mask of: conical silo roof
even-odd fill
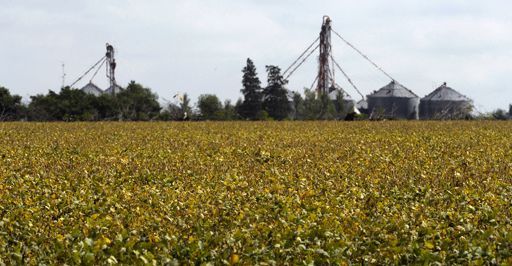
[[[390,97],[399,98],[419,98],[416,94],[402,85],[395,81],[391,81],[390,83],[377,91],[376,91],[367,97],[382,98],[386,98]]]
[[[464,95],[461,94],[455,90],[449,87],[448,87],[446,83],[444,83],[444,84],[423,98],[422,97],[422,101],[471,101],[469,98]]]
[[[123,88],[116,84],[114,85],[113,85],[106,89],[105,92],[107,94],[116,94],[120,93],[123,89]]]
[[[81,88],[82,91],[88,94],[92,94],[93,95],[98,96],[102,94],[103,94],[103,90],[101,90],[98,86],[91,82],[85,85],[85,86]]]

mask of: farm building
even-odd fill
[[[472,110],[472,100],[449,87],[444,82],[444,84],[420,100],[420,119],[460,119],[467,118]]]
[[[370,114],[370,118],[407,119],[418,119],[419,97],[413,92],[402,85],[395,81],[392,81],[391,83],[369,95],[367,97],[368,110]]]

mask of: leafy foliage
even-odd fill
[[[223,115],[222,113],[223,109],[222,103],[221,102],[216,95],[208,94],[202,94],[204,95],[200,95],[198,101],[197,105],[199,109],[202,119],[209,120],[218,120],[222,119]]]
[[[336,95],[336,98],[332,99],[327,95],[324,94],[319,96],[318,97],[316,92],[306,88],[304,91],[305,99],[301,98],[300,94],[295,93],[293,99],[295,107],[297,111],[296,118],[300,120],[340,120],[344,119],[347,115],[347,111],[345,110],[343,94],[339,91]]]
[[[494,119],[499,120],[505,120],[509,119],[509,117],[506,111],[502,109],[497,109],[491,114]]]
[[[140,84],[136,83],[135,81],[131,81],[128,86],[114,97],[118,104],[119,108],[119,113],[120,117],[124,120],[151,120],[157,118],[161,109],[159,104],[157,100],[158,98],[157,94],[152,93],[150,89],[144,87]]]
[[[24,109],[21,103],[21,96],[17,95],[11,95],[10,91],[6,88],[0,86],[0,121],[9,121],[19,119],[23,115]]]
[[[47,95],[41,95],[31,96],[31,101],[28,107],[28,116],[30,120],[43,121],[58,121],[93,120],[97,118],[98,112],[94,109],[95,96],[87,94],[80,90],[67,87],[62,89],[58,94],[50,90]]]
[[[159,117],[160,107],[157,95],[152,93],[150,89],[132,81],[129,85],[115,96],[104,94],[98,97],[84,92],[80,90],[67,87],[62,89],[59,93],[50,90],[47,95],[40,95],[32,96],[30,104],[28,106],[28,116],[29,120],[38,121],[74,121],[119,120],[151,120]]]
[[[222,120],[235,120],[239,118],[236,110],[236,106],[232,105],[231,101],[230,100],[226,100],[224,103],[223,109],[221,113],[222,113]]]
[[[169,264],[199,264],[211,262],[215,264],[380,264],[512,264],[512,150],[509,143],[512,124],[495,122],[410,122],[348,123],[338,122],[228,123],[2,123],[0,129],[0,264]]]
[[[293,114],[292,116],[294,120],[303,120],[306,115],[305,110],[305,105],[304,100],[301,95],[301,94],[297,92],[293,92],[292,100],[293,108]]]
[[[188,120],[192,114],[192,108],[190,105],[190,99],[188,95],[188,94],[185,93],[183,96],[183,100],[179,103],[179,108],[181,112],[182,119],[184,120]]]

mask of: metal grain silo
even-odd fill
[[[410,90],[393,80],[391,83],[367,96],[368,109],[370,113],[370,118],[379,118],[402,119],[418,119],[419,97]]]
[[[471,99],[461,94],[448,86],[445,82],[444,84],[420,100],[420,119],[463,119],[469,117],[473,105]]]
[[[107,94],[111,95],[115,95],[123,91],[124,89],[118,85],[116,84],[110,86],[108,86],[110,87],[106,89],[104,93]]]
[[[98,86],[91,82],[88,83],[88,84],[81,88],[82,91],[88,94],[91,94],[95,96],[99,96],[104,93],[103,92]]]

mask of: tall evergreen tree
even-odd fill
[[[287,91],[283,86],[288,83],[281,74],[281,71],[279,67],[270,65],[271,66],[266,66],[268,77],[268,83],[267,87],[263,90],[263,108],[269,115],[271,117],[276,120],[281,120],[286,119],[289,115],[291,111],[291,107],[288,98]]]
[[[262,110],[262,92],[261,83],[257,75],[256,68],[252,60],[249,57],[247,60],[247,65],[242,69],[243,75],[242,84],[244,88],[240,91],[244,94],[244,99],[241,105],[238,109],[239,114],[242,118],[246,119],[255,120],[259,119],[260,113]]]

